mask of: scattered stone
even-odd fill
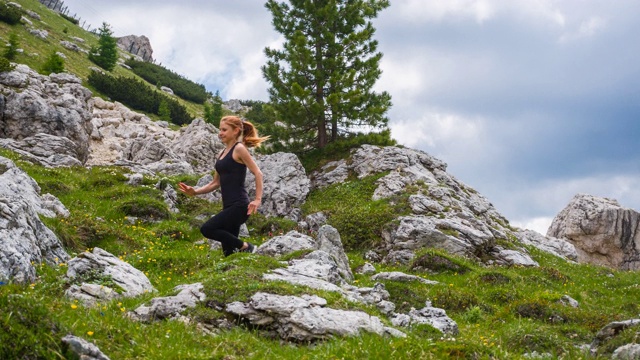
[[[407,274],[400,272],[395,271],[393,272],[382,272],[375,275],[370,278],[373,280],[378,281],[383,280],[404,282],[415,281],[421,282],[421,283],[430,285],[439,284],[439,282],[425,279],[414,275]]]
[[[194,308],[200,302],[202,302],[207,298],[203,291],[203,286],[201,283],[175,286],[174,291],[180,291],[176,296],[160,297],[152,299],[149,306],[143,305],[128,314],[130,317],[141,322],[150,322],[154,320],[158,320],[170,318],[176,318],[188,308]]]
[[[62,342],[66,344],[73,351],[79,359],[84,360],[110,360],[96,345],[85,340],[79,337],[71,335],[67,335],[62,338]]]
[[[563,295],[559,302],[566,306],[569,306],[574,308],[578,308],[579,306],[579,302],[576,300],[567,295]]]

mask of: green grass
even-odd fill
[[[67,355],[59,339],[68,333],[94,341],[105,354],[115,359],[324,359],[328,358],[363,359],[391,358],[396,359],[519,359],[527,352],[550,353],[553,358],[580,359],[586,355],[576,346],[590,343],[598,330],[612,321],[636,318],[640,308],[636,273],[612,270],[586,264],[571,264],[535,249],[529,249],[540,268],[490,267],[434,249],[420,250],[412,263],[405,266],[375,265],[378,271],[401,271],[437,281],[438,285],[383,281],[398,312],[422,308],[426,300],[443,309],[459,325],[460,333],[457,337],[444,336],[426,324],[403,330],[408,336],[405,340],[365,334],[351,338],[335,338],[312,344],[282,342],[263,329],[247,327],[239,323],[231,329],[218,329],[215,336],[204,334],[196,325],[167,320],[145,325],[131,321],[124,313],[149,301],[152,297],[173,295],[175,285],[202,282],[208,300],[186,313],[198,322],[212,326],[224,318],[236,323],[217,307],[233,301],[245,301],[258,291],[287,295],[316,294],[325,298],[332,308],[362,310],[388,321],[376,308],[347,301],[337,294],[314,290],[281,282],[264,282],[261,274],[283,265],[278,259],[252,254],[238,254],[225,258],[200,240],[198,215],[216,213],[221,205],[179,195],[180,213],[151,219],[141,218],[132,223],[122,204],[159,207],[160,192],[153,186],[160,179],[146,178],[141,187],[129,187],[123,169],[110,167],[48,169],[23,161],[13,153],[1,149],[0,155],[11,158],[41,185],[43,190],[57,196],[71,212],[70,218],[42,219],[63,241],[71,255],[99,246],[144,272],[158,291],[135,298],[106,302],[95,308],[87,308],[65,297],[63,292],[71,285],[64,277],[66,266],[37,265],[39,280],[27,285],[0,285],[0,358],[24,352],[26,358],[60,359]],[[369,199],[376,176],[334,186],[311,195],[305,207],[305,212],[326,211],[332,223],[378,229],[399,212],[397,208],[383,202],[372,204]],[[287,232],[293,225],[285,219],[252,218],[250,241],[260,244],[268,238],[268,232],[276,226]],[[602,345],[598,358],[606,358],[624,341],[635,341],[637,330],[630,330]],[[362,265],[365,246],[347,252],[352,269]],[[578,308],[566,307],[557,301],[567,294],[581,303]],[[356,218],[339,203],[341,199],[368,215]],[[373,286],[374,282],[367,276],[356,274],[354,284],[358,286]],[[185,177],[177,177],[163,180],[174,185]],[[95,280],[108,286],[110,279],[100,278]],[[350,239],[350,234],[341,232],[342,239]],[[366,202],[373,212],[367,213]]]

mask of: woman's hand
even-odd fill
[[[196,192],[194,188],[182,182],[180,182],[179,185],[179,190],[187,195],[191,196],[195,196],[196,194]]]
[[[256,199],[249,203],[248,208],[247,215],[250,215],[254,213],[257,213],[257,210],[261,203],[261,200]]]

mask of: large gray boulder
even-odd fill
[[[8,159],[0,156],[0,279],[7,280],[12,280],[19,283],[27,283],[35,281],[36,273],[34,266],[43,262],[54,265],[66,262],[69,258],[60,241],[53,232],[42,223],[39,216],[54,217],[67,210],[58,200],[51,196],[45,201],[40,195],[40,189],[37,183]]]
[[[310,182],[301,163],[295,154],[287,153],[277,153],[268,155],[256,155],[256,162],[263,174],[263,193],[262,204],[258,211],[268,216],[274,216],[291,217],[293,210],[299,208],[305,200],[310,190]],[[247,176],[245,185],[249,190],[251,200],[255,193],[255,179],[251,172],[247,172]],[[293,218],[297,221],[302,219]]]
[[[66,274],[68,278],[73,279],[82,276],[90,277],[95,276],[109,277],[113,282],[119,286],[122,291],[122,296],[127,297],[134,297],[149,292],[156,291],[145,274],[131,265],[106,251],[97,247],[91,252],[87,251],[83,252],[68,262],[68,269]]]
[[[153,61],[153,50],[149,38],[143,35],[142,36],[132,35],[126,35],[128,36],[121,37],[117,39],[117,43],[120,48],[134,55],[138,56],[141,60],[146,61]]]
[[[89,154],[89,137],[92,131],[90,105],[91,92],[81,85],[81,80],[73,75],[64,73],[47,76],[41,75],[24,65],[17,65],[15,71],[0,73],[0,129],[0,138],[10,139],[18,142],[17,144],[7,141],[0,143],[1,146],[20,149],[26,151],[31,148],[36,148],[32,158],[37,161],[41,156],[43,165],[51,166],[52,154],[62,149],[62,166],[69,166],[68,156],[75,158],[80,163],[86,162]],[[63,140],[58,141],[48,140],[57,148],[47,151],[41,148],[47,143],[39,143],[41,139],[32,139],[39,134],[43,134],[66,139],[75,146],[71,146]]]
[[[554,218],[546,236],[565,239],[575,246],[579,262],[585,262],[625,270],[635,270],[640,269],[640,213],[632,209],[622,207],[616,200],[584,194],[576,194],[570,203]]]

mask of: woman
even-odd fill
[[[219,137],[226,147],[219,156],[214,167],[216,171],[213,180],[209,183],[197,189],[183,183],[179,183],[179,189],[184,193],[191,196],[207,193],[219,188],[222,194],[223,210],[205,223],[201,228],[201,233],[207,238],[221,242],[224,255],[228,256],[238,251],[245,252],[254,252],[255,248],[253,244],[239,240],[238,237],[240,228],[250,215],[256,212],[261,203],[263,188],[263,175],[246,147],[259,147],[269,137],[259,137],[256,129],[252,124],[236,116],[226,116],[221,119],[219,129]],[[247,168],[255,175],[256,193],[253,201],[249,201],[248,194],[244,186]]]

